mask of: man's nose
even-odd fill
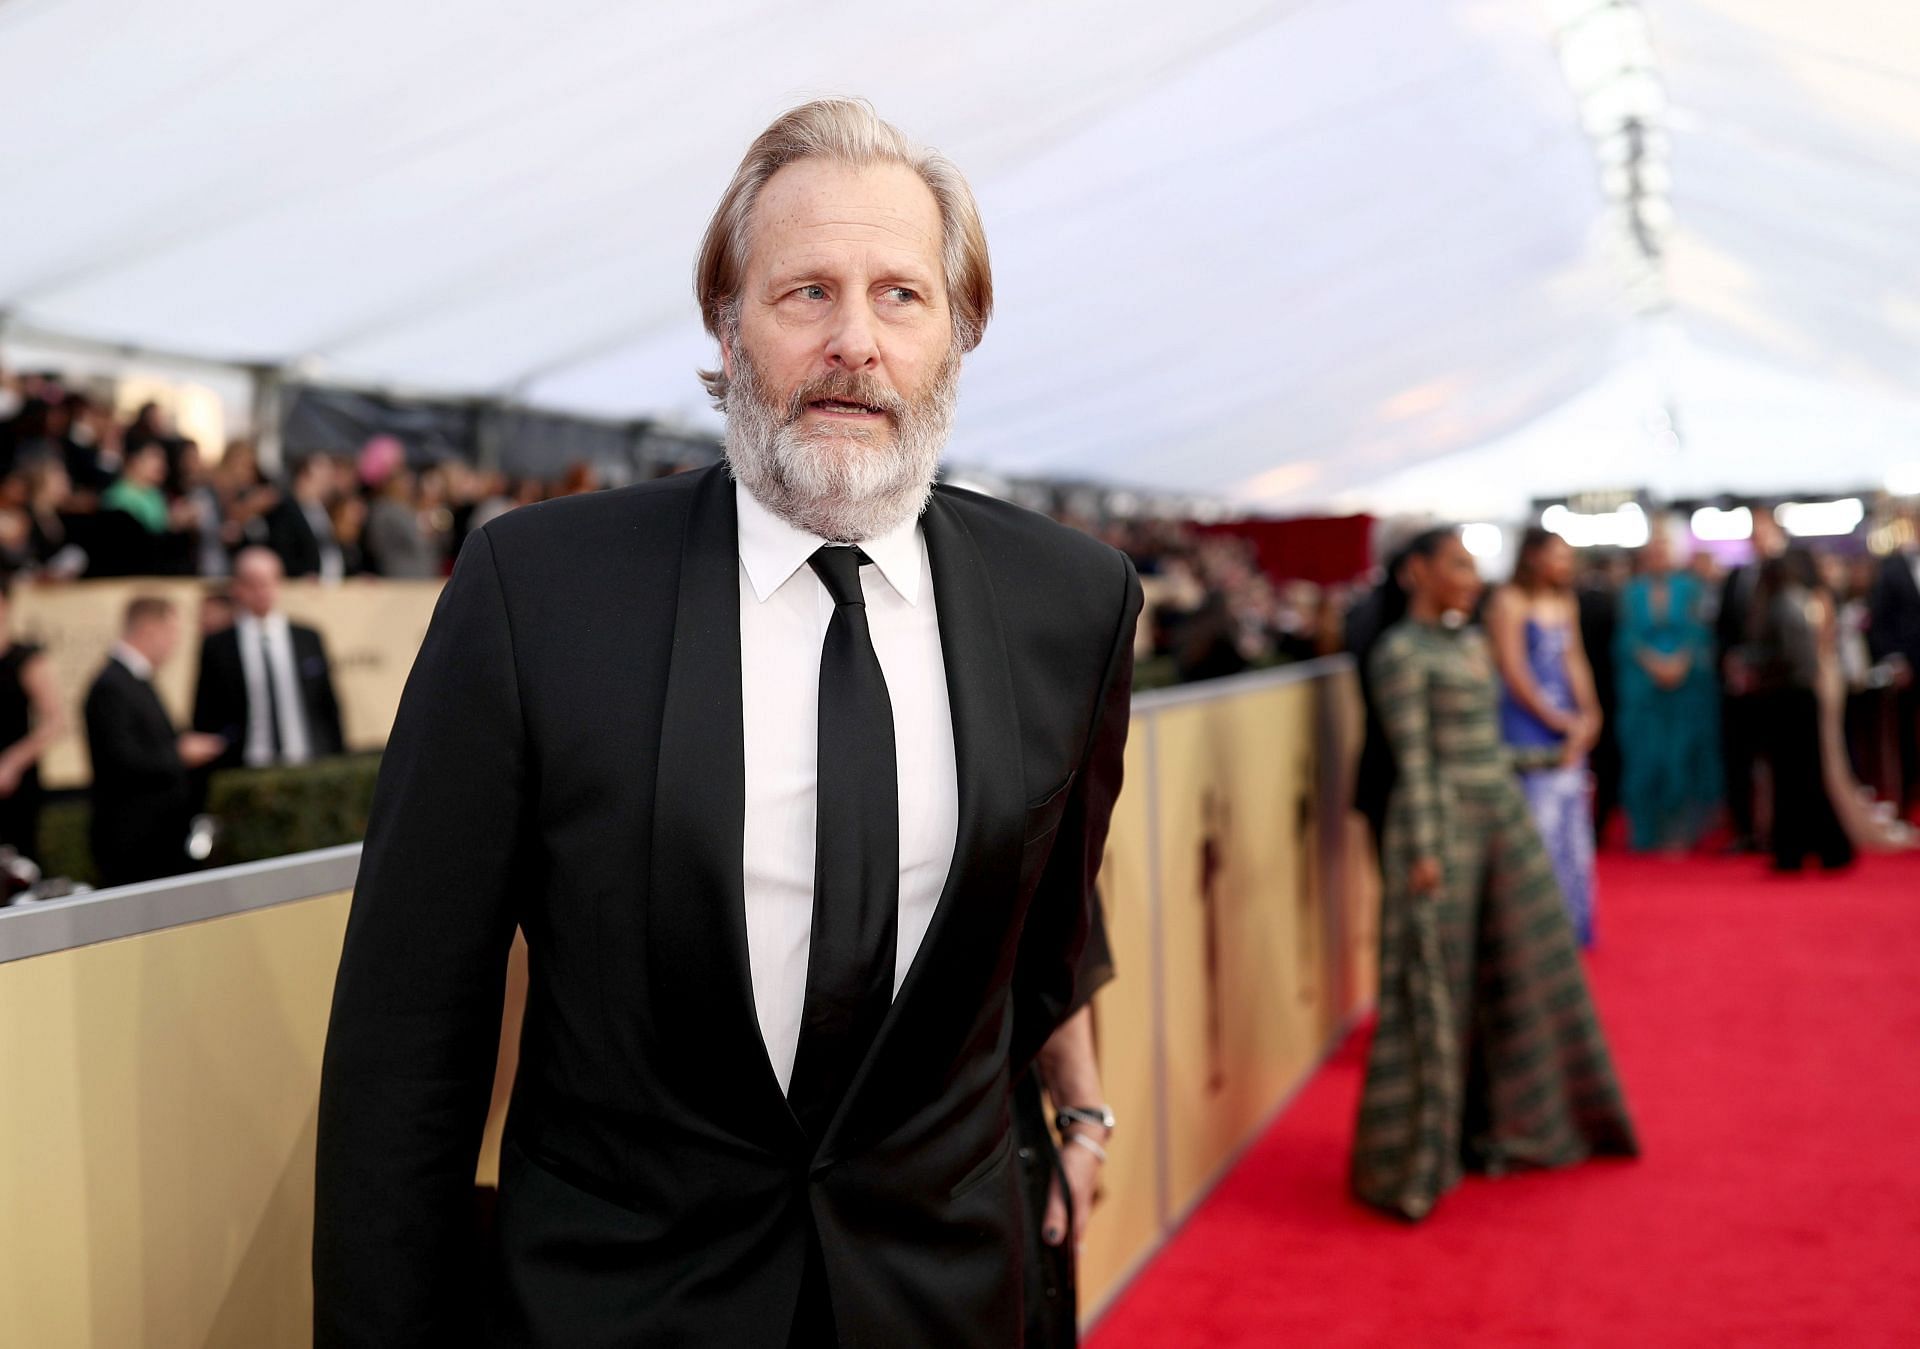
[[[830,365],[856,371],[870,369],[877,365],[878,345],[875,318],[863,297],[836,305],[833,327],[829,335],[826,354]]]

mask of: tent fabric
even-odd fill
[[[740,1],[688,6],[580,0],[393,5],[362,0],[14,0],[0,4],[1,309],[30,329],[287,369],[294,379],[444,395],[695,429],[719,425],[692,372],[713,358],[689,292],[692,257],[708,214],[749,139],[786,105],[823,93],[854,93],[961,164],[980,198],[995,258],[998,314],[967,368],[951,459],[999,473],[1090,478],[1303,508],[1396,494],[1399,478],[1542,427],[1576,400],[1615,397],[1630,428],[1670,405],[1689,436],[1687,372],[1704,361],[1758,393],[1783,378],[1811,383],[1836,417],[1909,425],[1920,318],[1920,12],[1866,0],[1647,0],[1672,141],[1667,330],[1700,362],[1659,357],[1629,296],[1592,142],[1554,47],[1568,5],[1517,0],[1220,0],[1174,7],[1137,0],[884,6],[856,12]],[[1857,479],[1875,468],[1820,462]]]

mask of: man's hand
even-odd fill
[[[185,732],[178,737],[178,751],[183,764],[189,768],[198,768],[218,757],[226,749],[226,740],[221,736],[197,732]]]
[[[1090,1147],[1069,1141],[1074,1134],[1081,1134],[1104,1149],[1111,1136],[1110,1131],[1094,1126],[1076,1124],[1060,1147],[1060,1168],[1051,1181],[1041,1236],[1047,1244],[1057,1246],[1071,1237],[1076,1252],[1083,1242],[1098,1190],[1098,1183],[1103,1164],[1101,1159]],[[1071,1196],[1071,1214],[1060,1182],[1063,1173]]]
[[[1101,1125],[1075,1120],[1060,1143],[1060,1169],[1052,1179],[1041,1234],[1045,1244],[1057,1247],[1072,1237],[1076,1249],[1084,1237],[1095,1199],[1102,1158],[1092,1147],[1069,1140],[1078,1133],[1103,1151],[1112,1133]],[[1035,1065],[1054,1107],[1071,1106],[1091,1109],[1104,1100],[1094,1048],[1091,1008],[1083,1006],[1058,1027],[1042,1048]],[[1065,1174],[1066,1192],[1061,1187],[1061,1174]],[[1070,1218],[1067,1200],[1072,1201]]]

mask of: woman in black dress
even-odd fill
[[[1798,872],[1811,853],[1825,870],[1839,870],[1853,863],[1856,851],[1839,817],[1823,771],[1819,693],[1822,670],[1822,626],[1832,607],[1811,554],[1797,547],[1762,564],[1753,604],[1749,652],[1763,715],[1762,750],[1769,764],[1773,798],[1772,823],[1773,867],[1778,872]]]
[[[0,843],[38,861],[39,851],[38,829],[42,798],[38,764],[42,755],[64,728],[65,720],[48,662],[39,646],[13,641],[10,631],[12,577],[0,576]]]

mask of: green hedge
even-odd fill
[[[380,755],[375,753],[329,759],[296,767],[221,770],[209,783],[208,811],[221,822],[211,865],[230,865],[359,841],[364,837]],[[87,840],[89,804],[83,792],[49,800],[41,820],[42,871],[91,884],[97,881]]]

